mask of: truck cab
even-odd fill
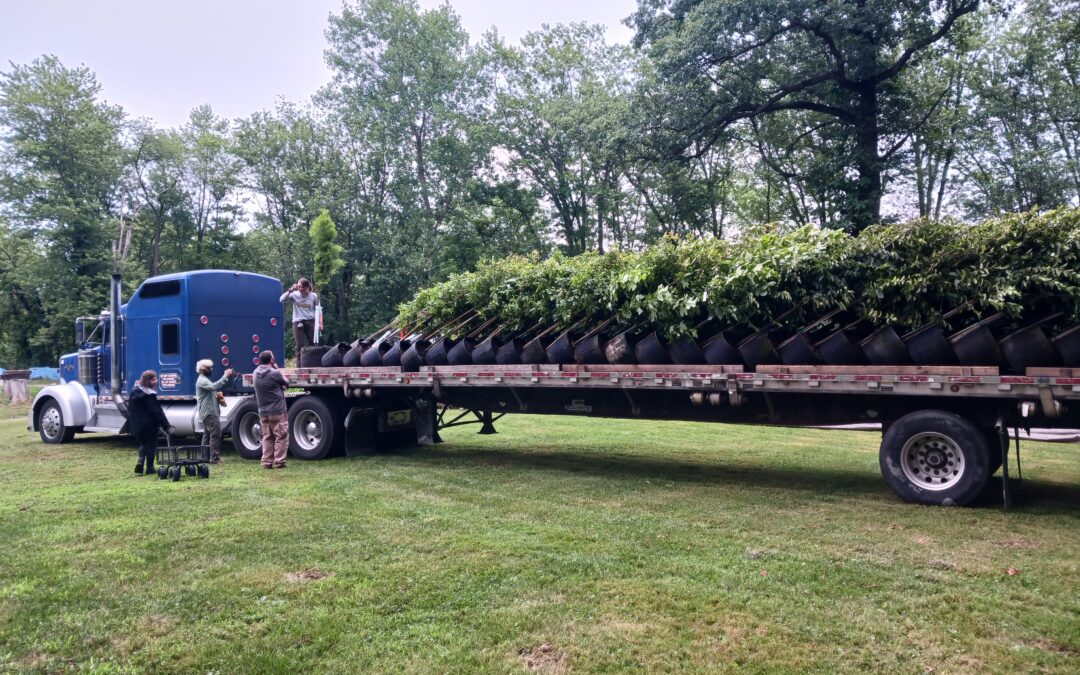
[[[35,398],[27,428],[38,431],[46,444],[70,441],[77,432],[126,433],[126,397],[144,370],[157,371],[159,399],[178,435],[202,432],[195,405],[195,363],[203,358],[213,360],[215,379],[230,367],[240,375],[253,372],[260,352],[266,348],[281,356],[284,350],[284,321],[280,281],[267,276],[237,271],[204,270],[164,275],[144,280],[126,304],[119,303],[119,277],[114,275],[110,310],[95,317],[79,317],[75,327],[77,351],[60,357],[61,384],[43,388]],[[249,393],[238,376],[225,387],[226,400],[240,401]],[[228,417],[231,405],[223,410],[223,427],[228,428]]]

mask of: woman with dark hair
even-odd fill
[[[156,388],[157,376],[155,371],[147,370],[141,376],[139,380],[134,386],[128,404],[128,421],[130,434],[139,441],[138,459],[135,469],[136,474],[144,474],[144,462],[146,475],[153,474],[159,427],[171,434],[174,429],[170,424],[157,398]]]

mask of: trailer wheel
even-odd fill
[[[261,442],[261,423],[257,403],[252,396],[239,403],[232,416],[230,431],[233,446],[237,453],[244,459],[260,459],[262,455]]]
[[[953,413],[936,410],[924,410],[908,414],[891,425],[883,437],[879,457],[881,471],[889,486],[902,500],[929,505],[966,505],[981,493],[990,475],[991,452],[986,434],[968,420]]]
[[[67,443],[73,440],[75,433],[73,429],[64,424],[62,409],[55,400],[49,399],[38,412],[38,425],[40,438],[44,443],[51,444]]]
[[[315,396],[310,395],[299,398],[289,409],[289,451],[295,458],[303,460],[316,460],[324,458],[330,451],[338,437],[337,422],[333,411],[327,403]]]

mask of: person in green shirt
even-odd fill
[[[231,369],[225,369],[223,377],[214,382],[210,378],[214,362],[206,358],[197,362],[196,369],[198,376],[196,384],[196,393],[199,417],[202,422],[204,430],[201,444],[210,446],[211,452],[210,462],[214,464],[220,463],[220,454],[222,435],[220,420],[220,409],[216,394],[228,381],[235,372]]]

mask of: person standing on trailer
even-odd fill
[[[155,371],[148,370],[143,372],[138,381],[134,386],[128,402],[128,425],[130,433],[139,441],[138,458],[134,473],[141,475],[153,475],[159,427],[170,434],[174,431],[157,399],[156,387],[158,378]]]
[[[217,393],[228,381],[235,372],[231,369],[226,369],[222,377],[215,382],[210,379],[213,367],[213,361],[209,359],[202,359],[195,364],[198,377],[196,384],[196,392],[198,415],[203,425],[204,430],[201,444],[210,446],[210,463],[219,464],[221,460],[220,455],[222,436],[222,431],[220,421],[220,408]]]
[[[279,371],[272,352],[267,350],[260,353],[258,366],[254,372],[254,389],[260,420],[262,435],[262,466],[267,469],[285,468],[288,445],[288,419],[285,392],[289,385],[288,379]]]
[[[319,302],[318,294],[313,291],[310,281],[305,278],[300,278],[296,283],[284,292],[280,298],[280,302],[293,305],[292,318],[293,332],[296,345],[296,352],[298,360],[302,349],[306,345],[314,344],[315,327]]]

